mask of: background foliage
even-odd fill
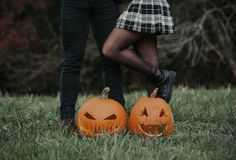
[[[236,2],[233,0],[203,0],[193,1],[184,0],[180,1],[170,1],[176,26],[176,34],[168,36],[162,36],[158,38],[158,44],[161,64],[163,68],[175,69],[178,73],[178,83],[190,86],[196,86],[201,85],[210,86],[227,85],[230,83],[235,84],[236,78],[236,56],[235,52],[236,32]],[[15,92],[20,93],[24,92],[45,93],[57,93],[59,86],[59,80],[60,70],[63,60],[63,55],[61,47],[60,32],[60,1],[54,0],[49,1],[43,0],[0,0],[0,88],[1,92]],[[100,60],[98,52],[92,34],[89,38],[82,72],[81,73],[81,90],[94,90],[102,87],[102,78]],[[124,67],[124,82],[126,89],[130,90],[144,87],[143,83],[145,79],[139,74]],[[95,80],[101,82],[94,84]]]

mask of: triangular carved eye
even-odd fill
[[[160,113],[160,117],[164,116],[165,114],[164,110],[162,109]]]
[[[148,114],[146,109],[145,107],[142,113],[142,115],[147,116],[148,116]]]
[[[95,118],[87,112],[85,113],[87,114],[84,114],[85,117],[92,120],[95,120]]]
[[[112,120],[117,119],[117,116],[114,114],[113,114],[108,117],[103,120]]]

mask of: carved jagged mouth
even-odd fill
[[[163,135],[163,128],[159,125],[148,125],[140,124],[140,126],[139,124],[140,128],[145,135],[149,137],[159,137]]]
[[[122,126],[120,126],[114,125],[116,126],[111,126],[107,128],[103,128],[99,126],[96,126],[94,129],[94,133],[98,134],[102,134],[106,133],[113,134],[119,131],[121,127]]]
[[[117,126],[117,125],[104,128],[99,125],[98,125],[94,127],[89,129],[89,128],[81,126],[79,127],[81,132],[86,135],[92,136],[94,135],[98,136],[104,134],[112,134],[116,133],[120,131],[122,127],[121,126]]]

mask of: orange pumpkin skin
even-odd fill
[[[142,97],[137,101],[132,110],[130,116],[130,129],[131,133],[136,133],[141,136],[144,137],[155,137],[164,136],[162,135],[170,136],[174,131],[174,122],[173,115],[169,106],[164,100],[160,98],[156,98]]]
[[[126,128],[127,121],[127,117],[126,113],[124,109],[119,103],[114,100],[106,98],[92,98],[88,100],[81,106],[77,115],[77,130],[79,134],[86,136],[93,137],[102,133],[112,134],[117,133],[123,134]]]

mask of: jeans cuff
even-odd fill
[[[60,114],[61,120],[66,119],[74,119],[75,115],[75,110],[70,108],[64,108],[60,110]]]

